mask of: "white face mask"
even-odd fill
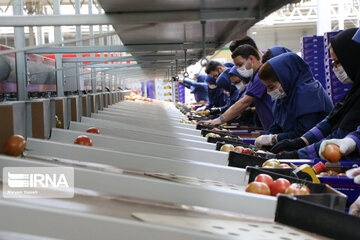
[[[246,86],[246,85],[241,82],[236,84],[235,83],[235,87],[241,92],[245,90]]]
[[[251,78],[253,75],[253,70],[252,65],[251,63],[251,67],[250,69],[246,69],[246,62],[244,65],[239,68],[237,68],[237,71],[242,77],[247,78]]]
[[[281,93],[279,89],[276,89],[270,92],[267,93],[273,98],[276,99],[281,99],[285,97],[286,97],[286,93],[285,92]]]
[[[345,84],[353,84],[353,81],[350,79],[345,71],[342,66],[335,68],[334,66],[333,70],[336,76],[339,80],[341,82]]]
[[[208,84],[208,87],[211,89],[216,89],[217,87],[217,86],[212,84]]]

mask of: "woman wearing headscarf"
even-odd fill
[[[327,94],[318,81],[314,79],[309,66],[296,53],[285,53],[271,59],[262,66],[259,71],[259,77],[267,89],[267,93],[274,99],[273,110],[274,121],[268,131],[269,135],[264,135],[257,138],[255,143],[258,147],[271,146],[284,139],[292,139],[300,136],[326,117],[333,108],[332,102]]]
[[[360,124],[360,65],[360,45],[354,41],[352,39],[358,28],[352,28],[343,31],[330,39],[331,46],[329,51],[333,61],[333,71],[341,83],[352,84],[351,88],[334,108],[331,112],[325,119],[303,135],[302,137],[280,142],[270,150],[276,153],[285,150],[292,152],[284,152],[278,155],[278,158],[319,158],[318,154],[322,141],[326,139],[342,139],[357,129]]]
[[[238,100],[240,96],[240,92],[239,91],[235,86],[231,84],[230,75],[229,77],[230,68],[228,68],[220,74],[216,81],[216,83],[217,87],[223,90],[226,96],[227,95],[228,96],[227,103],[223,106],[216,108],[211,109],[210,114],[217,114],[225,112],[226,110]]]

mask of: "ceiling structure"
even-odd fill
[[[165,74],[176,74],[175,69],[177,64],[177,70],[184,69],[186,56],[186,65],[192,64],[206,56],[213,53],[218,49],[232,40],[240,38],[244,36],[249,28],[272,12],[289,3],[299,2],[298,1],[280,0],[274,0],[270,1],[262,0],[228,0],[224,1],[212,0],[156,0],[152,1],[144,0],[133,0],[129,1],[125,0],[98,0],[106,14],[110,16],[113,14],[121,15],[126,14],[128,17],[126,23],[113,24],[113,28],[115,29],[123,44],[128,47],[133,47],[139,45],[147,45],[148,49],[143,52],[130,52],[135,58],[140,54],[145,53],[155,55],[174,54],[173,61],[163,65],[156,65],[157,73],[149,72],[149,77],[154,78],[163,78]],[[165,50],[161,50],[161,45],[171,46],[173,44],[174,48],[169,47]],[[143,63],[140,56],[136,59],[139,64]],[[149,70],[143,68],[145,75]],[[173,71],[170,73],[171,68],[168,66],[173,66]],[[204,46],[206,49],[205,55],[203,51]]]

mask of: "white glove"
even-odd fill
[[[272,134],[268,135],[262,135],[257,138],[256,137],[255,143],[256,147],[260,148],[260,149],[264,146],[272,146],[276,144],[277,142],[277,135],[273,135]]]
[[[319,152],[319,156],[324,160],[326,160],[322,154],[323,151],[324,153],[325,147],[329,144],[334,144],[338,146],[339,146],[341,154],[343,155],[347,155],[353,152],[356,148],[356,143],[353,139],[344,137],[346,138],[340,139],[332,139],[323,141],[320,146]]]
[[[349,210],[349,214],[353,215],[360,216],[360,195],[355,202],[351,205]]]
[[[351,169],[346,172],[347,177],[352,178],[354,178],[354,182],[358,184],[360,184],[360,167],[355,168]]]
[[[196,111],[197,112],[206,110],[206,106],[204,104],[204,106],[197,108]]]

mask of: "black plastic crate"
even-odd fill
[[[225,127],[220,126],[216,126],[216,127],[212,125],[209,125],[197,124],[196,127],[197,130],[208,129],[210,130],[214,128],[222,129]]]
[[[202,129],[201,131],[201,135],[205,137],[208,133],[214,133],[219,135],[223,137],[224,136],[235,136],[230,132],[214,131],[207,129]]]
[[[271,158],[266,158],[257,156],[253,156],[244,154],[237,152],[231,151],[229,152],[229,156],[228,158],[229,162],[228,166],[240,168],[245,168],[248,166],[262,166],[264,162]]]
[[[275,168],[270,170],[256,167],[249,167],[246,169],[249,174],[249,183],[254,181],[256,177],[260,174],[267,174],[271,176],[275,180],[279,178],[284,178],[288,180],[292,183],[298,183],[306,185],[310,190],[310,195],[299,196],[301,199],[326,206],[331,208],[338,209],[343,211],[345,209],[346,205],[347,196],[334,189],[327,184],[319,183],[314,183],[310,181],[305,180],[290,176],[292,169],[277,169]],[[281,173],[277,173],[276,171],[281,171]]]
[[[254,146],[250,144],[241,142],[224,141],[219,141],[217,142],[216,143],[216,150],[218,150],[219,151],[221,147],[225,144],[231,144],[235,146],[233,147],[241,146],[245,148],[254,148],[255,150],[258,149]]]
[[[207,142],[212,143],[216,143],[220,141],[221,142],[225,142],[230,144],[243,143],[242,139],[240,138],[235,137],[231,138],[217,137],[213,137],[209,136],[208,138],[207,136]]]
[[[275,216],[275,221],[287,225],[334,239],[360,239],[360,233],[359,229],[360,223],[360,217],[349,215],[341,211],[320,205],[321,204],[312,203],[300,198],[297,196],[295,197],[283,195],[278,195],[277,206]]]

